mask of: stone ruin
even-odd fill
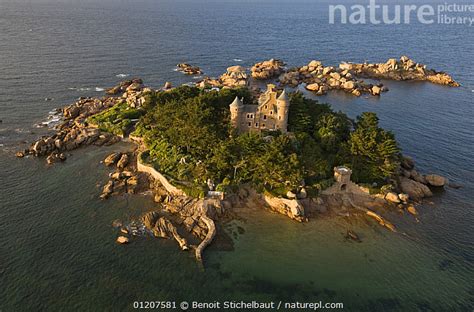
[[[339,166],[334,168],[334,175],[335,183],[330,187],[326,189],[321,193],[324,195],[347,194],[363,194],[368,195],[360,186],[355,183],[351,181],[352,170],[344,166]]]

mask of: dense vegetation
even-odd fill
[[[294,133],[300,145],[300,155],[307,183],[322,181],[332,177],[333,166],[344,165],[352,169],[353,173],[353,181],[361,183],[376,183],[380,184],[393,175],[399,164],[400,152],[393,134],[379,127],[379,121],[375,113],[365,112],[354,122],[341,112],[333,112],[328,105],[304,98],[301,93],[292,94],[289,121],[289,131]]]
[[[134,134],[143,137],[149,149],[147,160],[168,176],[191,192],[198,193],[205,189],[207,178],[218,184],[218,190],[228,190],[242,183],[251,183],[261,190],[265,190],[278,194],[286,194],[286,191],[298,188],[304,180],[310,191],[324,188],[332,183],[333,167],[339,165],[345,165],[353,169],[355,182],[381,183],[391,176],[397,168],[399,159],[399,150],[393,135],[379,127],[375,113],[364,113],[354,122],[341,112],[333,112],[328,105],[304,98],[302,94],[296,93],[291,95],[289,126],[290,135],[284,135],[278,132],[259,134],[245,134],[237,135],[230,126],[229,105],[236,96],[244,97],[247,104],[253,100],[247,89],[209,91],[183,86],[170,91],[156,93],[143,108],[147,112],[141,118]]]

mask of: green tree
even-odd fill
[[[351,133],[349,142],[350,150],[352,157],[352,169],[356,180],[362,182],[368,182],[381,181],[390,176],[394,173],[399,163],[400,151],[393,134],[379,127],[379,121],[375,113],[370,112],[366,112],[357,118],[356,129]]]
[[[280,135],[280,136],[273,138],[271,142],[265,145],[265,150],[255,159],[256,165],[256,169],[254,175],[254,181],[258,184],[264,185],[272,189],[285,187],[292,190],[296,189],[300,184],[303,178],[300,162],[293,143],[289,137],[285,135]]]
[[[290,107],[288,125],[288,131],[296,133],[302,132],[307,133],[313,133],[316,129],[316,124],[319,116],[325,113],[331,113],[332,111],[328,104],[321,104],[316,101],[309,99],[305,98],[301,92],[297,92],[290,95]]]
[[[328,160],[328,156],[323,150],[321,146],[313,137],[306,133],[301,133],[297,135],[298,145],[298,153],[300,161],[306,182],[311,183],[324,179],[326,179],[331,175],[332,171],[332,163]]]
[[[206,91],[190,87],[180,87],[170,91],[151,94],[146,102],[145,114],[141,117],[135,133],[143,137],[150,151],[149,158],[161,171],[178,180],[189,192],[201,194],[206,180],[210,178],[224,189],[249,182],[261,190],[266,189],[278,194],[286,194],[286,191],[296,189],[304,178],[310,187],[329,183],[332,177],[332,167],[339,165],[350,165],[357,181],[370,182],[381,180],[393,174],[397,166],[399,150],[393,134],[380,128],[375,113],[365,113],[357,119],[355,125],[344,113],[332,111],[329,105],[307,99],[300,93],[290,94],[289,135],[278,132],[237,134],[231,129],[229,105],[236,96],[245,98],[245,103],[253,103],[248,89],[226,89],[219,91]]]
[[[316,128],[314,136],[321,143],[321,147],[327,152],[334,153],[338,153],[341,143],[346,141],[349,137],[350,133],[351,122],[349,118],[344,114],[340,113],[332,113],[325,113],[319,116],[316,124]]]

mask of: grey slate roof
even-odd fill
[[[237,97],[236,97],[232,103],[229,105],[232,107],[239,107],[243,106],[243,104],[241,100]]]
[[[282,94],[279,96],[278,100],[280,100],[287,101],[289,104],[289,99],[287,94],[286,91],[287,90],[283,90]]]

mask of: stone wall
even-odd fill
[[[141,160],[141,153],[140,153],[137,158],[137,169],[138,171],[147,173],[151,175],[154,179],[158,180],[169,193],[176,196],[186,196],[186,194],[181,190],[171,184],[166,177],[165,177],[159,172],[156,169],[149,165],[143,164]]]

